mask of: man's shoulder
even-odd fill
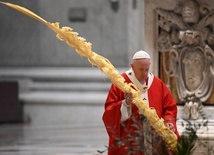
[[[162,81],[161,80],[158,76],[151,73],[149,73],[153,75],[154,79],[158,80]]]
[[[153,82],[157,83],[164,84],[162,80],[156,75],[153,74]]]
[[[127,72],[122,72],[121,75],[125,80],[127,82],[131,82],[131,81],[127,74],[133,74],[130,72],[131,73]]]

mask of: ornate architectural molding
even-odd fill
[[[169,52],[170,65],[169,70],[164,70],[168,77],[174,77],[176,82],[177,91],[179,99],[185,104],[184,109],[184,113],[183,117],[186,119],[197,119],[201,116],[204,117],[202,105],[210,96],[213,90],[214,78],[214,10],[212,10],[208,7],[204,5],[200,5],[193,0],[189,0],[181,5],[177,5],[175,9],[170,11],[162,9],[157,9],[156,12],[158,16],[157,20],[158,26],[158,36],[156,42],[156,47],[158,51],[164,54]]]

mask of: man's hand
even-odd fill
[[[173,124],[171,123],[165,123],[166,126],[170,128],[174,133],[175,131],[175,129]]]
[[[130,106],[133,99],[133,97],[131,93],[125,93],[124,95],[125,101],[128,107],[129,106]]]

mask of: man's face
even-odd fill
[[[151,62],[150,59],[145,59],[146,58],[142,59],[138,59],[134,60],[132,64],[131,65],[132,68],[134,72],[136,77],[138,80],[139,81],[145,81],[147,79],[148,75]]]

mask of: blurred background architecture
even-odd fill
[[[83,105],[91,107],[97,106],[100,108],[91,112],[102,114],[104,100],[110,83],[107,77],[100,72],[98,68],[91,66],[88,60],[76,53],[74,48],[69,47],[65,42],[61,42],[55,37],[55,33],[39,22],[5,6],[1,5],[1,46],[0,77],[1,81],[14,81],[18,82],[19,100],[24,106],[24,119],[29,120],[33,123],[63,123],[63,117],[67,122],[77,115],[70,111],[73,107],[82,109],[83,114],[87,113]],[[98,0],[86,1],[82,0],[61,1],[53,0],[37,1],[19,0],[15,1],[11,0],[9,2],[23,6],[34,12],[49,22],[59,22],[61,26],[67,26],[71,27],[89,42],[91,42],[93,51],[109,59],[115,67],[119,70],[129,67],[130,58],[136,50],[144,49],[143,40],[143,1],[130,1],[118,2],[118,9],[114,9],[115,2],[111,2],[111,0]],[[62,111],[58,109],[63,107],[66,109],[71,108],[69,111],[71,117],[67,117],[61,116],[60,121],[53,117],[51,113],[56,108],[58,117]],[[101,117],[94,117],[92,121],[101,123]],[[86,117],[89,119],[93,114]]]
[[[20,129],[24,137],[29,137],[35,142],[37,136],[42,135],[48,139],[42,141],[53,141],[57,143],[57,137],[51,138],[56,134],[64,146],[70,145],[75,151],[64,151],[68,148],[61,148],[61,154],[73,153],[80,154],[95,152],[99,149],[107,145],[107,136],[102,121],[102,114],[104,110],[104,104],[107,93],[111,83],[108,78],[96,67],[91,66],[87,59],[77,54],[74,48],[70,48],[65,42],[61,42],[56,38],[56,34],[44,25],[33,19],[9,8],[3,5],[0,5],[0,88],[0,120],[2,124],[0,131],[2,136],[6,132],[11,135],[9,131],[18,131],[15,129]],[[121,72],[129,68],[129,63],[133,54],[140,49],[147,51],[151,56],[153,63],[150,71],[157,75],[168,84],[167,78],[169,78],[164,71],[164,66],[168,68],[170,64],[165,64],[163,53],[160,47],[156,46],[158,38],[163,32],[160,25],[161,14],[157,13],[157,8],[177,13],[177,7],[184,4],[186,0],[73,0],[1,0],[3,1],[13,3],[27,8],[40,16],[50,22],[60,22],[60,27],[65,26],[71,27],[89,42],[91,42],[93,51],[109,59],[116,68]],[[213,117],[214,93],[212,88],[208,98],[203,104],[209,124],[211,141],[213,142],[213,136],[214,126]],[[184,108],[184,102],[181,101],[176,90],[175,77],[170,77],[172,82],[170,88],[178,103],[179,112],[178,121],[181,132],[182,128],[180,125]],[[28,143],[21,138],[11,145],[18,145],[19,155],[23,155],[26,150],[37,150],[39,155],[40,145],[31,145],[26,149]],[[200,6],[206,4],[212,14],[214,4],[213,0],[197,0],[196,3]],[[4,155],[11,155],[9,150],[14,149],[14,147],[7,148],[3,144],[0,148],[4,153]],[[85,152],[74,147],[78,145],[85,147],[89,146]],[[0,138],[0,143],[4,144],[5,139],[7,145],[12,144],[5,138]],[[47,148],[43,153],[49,154]],[[14,122],[21,123],[14,126]],[[65,137],[58,136],[65,133]],[[214,65],[211,60],[211,69]],[[169,62],[169,56],[166,61]],[[34,133],[39,130],[38,134]],[[213,85],[212,81],[209,85]]]

